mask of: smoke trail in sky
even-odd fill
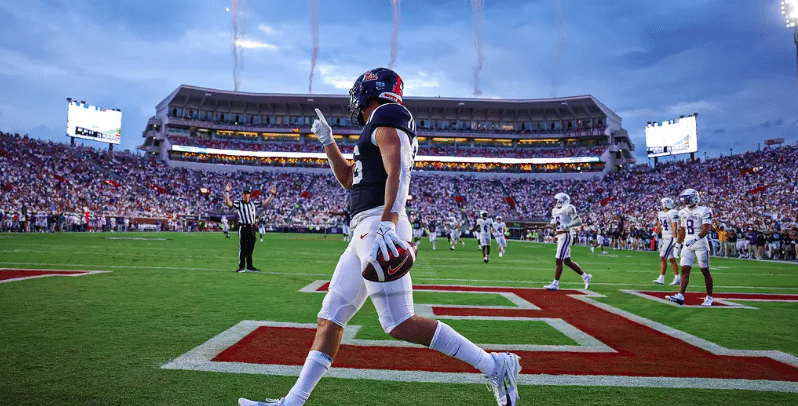
[[[483,66],[484,59],[482,47],[482,26],[483,18],[484,0],[471,0],[472,15],[475,38],[475,44],[477,55],[477,65],[473,68],[474,86],[474,95],[478,96],[483,93],[479,87],[479,76]]]
[[[238,91],[240,87],[241,77],[241,70],[243,67],[243,47],[239,44],[245,40],[246,16],[246,0],[231,0],[231,7],[229,10],[231,13],[231,19],[233,32],[232,37],[232,47],[234,62],[233,72],[234,80],[234,90]]]
[[[320,0],[310,0],[310,18],[313,47],[312,53],[308,87],[309,95],[312,91],[313,77],[319,50],[319,26],[320,4]]]
[[[391,43],[391,57],[387,68],[392,68],[396,60],[398,45],[398,39],[399,29],[401,17],[400,8],[401,4],[401,0],[391,0],[391,4],[393,21],[393,29]]]
[[[551,85],[551,97],[556,97],[559,84],[559,78],[560,60],[567,46],[567,39],[565,25],[565,16],[563,10],[563,0],[556,0],[555,16],[555,20],[558,26],[559,36],[558,40],[555,46],[553,61]]]

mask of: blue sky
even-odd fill
[[[784,26],[778,1],[673,0],[666,3],[617,0],[485,1],[482,28],[483,65],[476,84],[473,70],[478,62],[469,0],[403,0],[395,69],[403,76],[407,96],[473,97],[475,85],[489,98],[537,98],[591,94],[620,115],[637,148],[634,154],[645,163],[644,123],[698,112],[699,157],[753,150],[766,139],[782,137],[790,143],[798,141],[798,81],[796,77],[796,53],[792,30]],[[0,3],[0,129],[66,142],[66,96],[123,111],[123,140],[118,149],[133,149],[142,142],[141,133],[156,104],[181,84],[232,90],[234,85],[229,1],[164,1],[27,0]],[[240,75],[241,91],[273,93],[308,93],[312,48],[310,1],[248,0],[244,30],[247,41]],[[320,0],[319,52],[312,87],[316,94],[345,94],[354,79],[366,69],[389,65],[391,50],[392,18],[390,0]]]

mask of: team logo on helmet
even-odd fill
[[[366,72],[357,79],[349,92],[350,96],[349,112],[352,122],[365,125],[366,121],[362,115],[362,110],[372,101],[378,99],[382,99],[402,105],[403,85],[402,80],[397,73],[390,69],[384,68],[378,68]]]
[[[694,206],[700,202],[700,197],[698,191],[691,189],[685,189],[682,193],[679,198],[682,203],[689,206]]]
[[[555,205],[557,208],[561,208],[565,205],[570,204],[570,197],[568,194],[564,193],[560,192],[562,193],[557,193],[554,198],[555,200]]]

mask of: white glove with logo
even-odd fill
[[[692,238],[684,241],[684,245],[685,247],[689,247],[694,244],[699,240],[695,238]]]
[[[331,128],[327,122],[324,116],[318,108],[316,108],[315,111],[319,119],[314,120],[311,130],[317,137],[320,142],[325,146],[332,144],[334,141]]]
[[[394,256],[398,256],[399,253],[395,246],[399,246],[406,250],[408,249],[408,245],[397,236],[395,229],[395,224],[390,221],[381,221],[378,228],[377,233],[369,262],[376,268],[381,268],[377,260],[377,257],[381,252],[383,259],[387,261],[390,257],[388,251],[389,249]]]

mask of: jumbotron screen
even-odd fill
[[[696,116],[694,115],[659,123],[655,122],[647,124],[645,132],[648,158],[655,157],[673,155],[697,152],[697,127]]]
[[[121,111],[102,108],[81,103],[71,100],[68,105],[67,128],[67,136],[86,139],[109,143],[119,144],[121,137],[121,119],[122,115]]]

